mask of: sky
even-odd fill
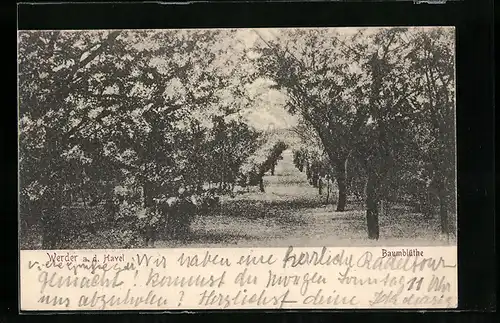
[[[253,107],[244,112],[244,114],[250,124],[259,130],[282,129],[291,128],[297,124],[297,117],[290,114],[285,110],[284,106],[286,102],[286,96],[280,91],[268,88],[269,82],[263,79],[258,79],[249,89],[250,93],[256,96],[256,101]],[[273,29],[256,29],[257,33],[254,29],[242,29],[237,32],[236,38],[240,40],[244,44],[246,48],[251,48],[260,37],[258,33],[267,40],[274,38]]]
[[[286,95],[279,91],[266,88],[270,84],[264,80],[258,80],[254,86],[253,91],[260,94],[258,102],[253,108],[248,110],[245,115],[250,124],[260,130],[273,129],[288,129],[297,125],[298,117],[288,113],[284,107],[286,100]],[[242,42],[246,48],[250,48],[258,42],[262,42],[262,38],[267,41],[279,37],[279,33],[280,29],[272,28],[255,28],[253,29],[241,29],[237,31],[236,39]],[[335,28],[335,31],[340,32],[348,36],[357,32],[360,28],[347,27],[342,28]]]
[[[281,129],[293,127],[297,122],[297,117],[290,114],[286,111],[285,106],[287,98],[285,94],[277,90],[268,88],[270,82],[264,79],[258,79],[247,88],[250,95],[254,97],[254,103],[251,108],[248,108],[243,114],[251,125],[260,130],[277,129]]]

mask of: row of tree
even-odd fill
[[[379,223],[378,218],[380,202],[388,198],[389,192],[403,189],[416,199],[426,201],[423,205],[431,205],[431,196],[435,196],[438,206],[442,233],[449,233],[449,210],[455,211],[455,138],[454,33],[452,28],[382,28],[378,29],[362,29],[352,33],[342,33],[329,29],[299,29],[268,32],[255,31],[260,39],[260,44],[252,49],[258,69],[255,77],[266,77],[274,82],[274,87],[284,91],[289,99],[287,107],[290,112],[299,116],[319,138],[329,162],[330,170],[335,177],[339,192],[338,212],[344,210],[348,189],[348,164],[360,171],[355,176],[365,180],[365,201],[368,235],[370,239],[379,239]]]
[[[258,184],[260,192],[265,192],[263,178],[266,173],[269,172],[273,175],[278,161],[282,159],[282,153],[288,148],[288,144],[281,140],[274,141],[270,140],[264,144],[259,149],[242,164],[240,169],[241,179],[241,186],[257,186]]]
[[[258,78],[270,80],[287,98],[287,110],[300,118],[306,130],[314,132],[329,168],[327,173],[334,177],[339,191],[338,211],[344,210],[348,195],[356,183],[364,182],[368,236],[373,239],[379,238],[378,217],[379,204],[394,191],[404,191],[415,200],[422,201],[422,212],[432,214],[434,201],[438,204],[442,232],[449,232],[448,212],[455,212],[455,141],[454,30],[443,28],[384,28],[342,32],[331,29],[283,29],[264,32],[255,30],[258,41],[251,43],[246,30],[243,44],[237,30],[110,31],[32,31],[19,33],[19,136],[20,212],[28,230],[37,224],[42,227],[43,247],[52,248],[68,232],[63,219],[83,204],[83,209],[108,208],[111,220],[127,212],[115,211],[125,206],[134,214],[145,208],[157,208],[156,200],[183,199],[186,191],[198,196],[211,187],[222,192],[230,191],[244,177],[253,172],[263,191],[262,175],[273,168],[287,144],[269,144],[259,131],[249,126],[241,112],[255,105],[245,86]],[[123,197],[117,198],[117,186]]]
[[[90,222],[102,228],[102,220],[107,218],[110,226],[123,217],[137,218],[137,214],[147,209],[152,216],[172,197],[179,201],[170,205],[161,217],[170,219],[182,201],[201,196],[212,186],[224,192],[236,184],[240,165],[258,148],[260,132],[248,126],[240,112],[249,105],[237,66],[240,55],[244,55],[230,36],[235,31],[187,31],[32,31],[19,33],[19,135],[20,211],[26,233],[40,227],[43,248],[61,247],[62,241],[70,239],[71,229],[77,234]],[[188,210],[197,210],[184,203],[184,216]],[[223,47],[217,41],[222,38],[229,40]],[[97,219],[86,219],[95,213]]]
[[[305,172],[307,179],[312,186],[318,189],[318,194],[322,195],[324,186],[327,185],[327,197],[326,202],[328,203],[329,200],[330,186],[334,177],[331,173],[330,163],[328,159],[314,151],[311,151],[305,148],[301,148],[293,151],[293,161],[296,168],[301,172]],[[341,201],[337,201],[337,207],[344,208],[347,201],[343,200]]]

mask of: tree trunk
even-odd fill
[[[342,178],[337,178],[338,188],[338,200],[336,212],[341,212],[345,211],[345,209],[347,201],[347,193],[345,180],[341,179]]]
[[[52,208],[48,208],[43,212],[42,221],[42,249],[47,250],[57,249],[57,245],[59,236],[59,232],[60,228],[56,228],[56,223],[60,213],[56,213]]]
[[[57,249],[57,245],[58,239],[55,237],[58,235],[53,232],[53,228],[50,226],[49,222],[45,222],[41,225],[43,225],[42,242],[42,249],[46,250],[50,250]]]
[[[377,175],[373,173],[369,173],[368,177],[366,189],[366,212],[367,224],[368,238],[374,240],[379,240],[379,225],[378,214],[380,199],[379,195],[376,191],[379,189],[378,184]]]
[[[449,229],[448,208],[448,197],[445,189],[443,187],[439,192],[439,204],[440,208],[439,211],[440,219],[441,233],[444,234],[449,234]]]
[[[153,183],[149,181],[146,181],[144,184],[143,188],[144,198],[144,208],[151,207],[154,205],[154,201],[153,199],[155,195],[155,188]]]
[[[86,200],[83,188],[80,185],[80,192],[82,201],[85,208],[87,207],[86,202]]]
[[[197,192],[202,192],[203,190],[203,181],[200,177],[197,182],[197,186],[196,188]]]
[[[264,174],[260,173],[262,174],[259,174],[259,187],[261,192],[265,192],[264,186],[263,179]]]
[[[347,160],[342,160],[337,162],[335,166],[336,172],[336,176],[338,187],[338,200],[336,212],[340,212],[344,211],[347,203],[347,168],[346,166]]]
[[[42,219],[41,223],[42,229],[42,248],[46,250],[57,249],[58,245],[61,241],[61,232],[63,228],[61,226],[61,216],[62,206],[60,202],[57,198],[57,194],[53,194],[53,197],[48,200],[46,205],[42,206]]]
[[[326,180],[327,182],[327,186],[326,190],[327,189],[326,203],[327,205],[329,201],[330,191],[330,180],[328,176]]]
[[[318,180],[318,189],[319,195],[322,195],[322,181],[320,177]]]
[[[317,173],[313,172],[312,177],[312,186],[315,188],[319,187],[318,186],[318,177]]]
[[[271,175],[274,176],[275,170],[275,164],[273,164],[271,168]]]
[[[421,212],[422,212],[425,219],[429,220],[433,218],[433,213],[432,208],[433,210],[432,201],[432,194],[428,188],[427,190],[424,194],[422,203],[421,204]]]

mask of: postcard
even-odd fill
[[[424,27],[175,29],[155,30],[18,30],[18,98],[20,311],[322,309],[395,309],[456,308],[458,303],[455,85],[455,31],[453,27]]]

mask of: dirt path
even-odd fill
[[[419,226],[418,215],[400,213],[396,222],[393,216],[381,216],[380,222],[382,239],[378,241],[369,241],[366,237],[364,211],[351,206],[344,212],[334,212],[334,205],[325,205],[326,196],[318,196],[318,191],[309,184],[305,174],[298,171],[293,164],[292,152],[288,150],[283,153],[283,158],[277,165],[274,176],[264,176],[265,193],[253,191],[223,200],[221,210],[215,215],[199,216],[192,225],[193,236],[188,243],[178,243],[167,241],[158,241],[156,247],[256,247],[315,246],[408,245],[438,245],[447,244],[432,227]]]

